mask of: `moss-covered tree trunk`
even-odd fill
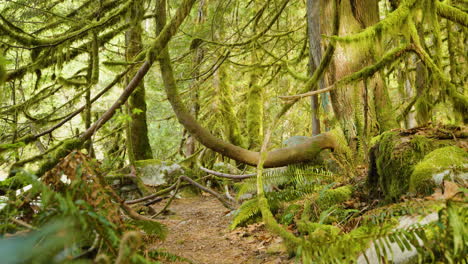
[[[219,88],[220,104],[220,108],[225,136],[229,142],[237,146],[245,147],[244,140],[241,133],[239,122],[234,109],[234,103],[231,89],[228,85],[227,80],[228,76],[226,71],[227,65],[221,65],[217,71],[218,82]]]
[[[309,76],[312,76],[315,70],[316,70],[322,59],[321,41],[320,18],[320,0],[307,0],[307,25],[308,29],[307,32],[309,47]],[[312,135],[317,135],[321,133],[320,121],[319,116],[319,95],[311,96],[311,112]],[[318,86],[313,88],[313,90],[321,89],[325,88],[324,78],[321,78],[318,84]],[[327,96],[326,94],[321,96]]]
[[[127,132],[127,145],[130,162],[132,163],[137,160],[152,159],[152,151],[149,143],[146,114],[147,110],[145,98],[145,87],[142,81],[130,97],[127,105],[128,113],[131,118],[128,125]],[[131,25],[129,29],[126,33],[126,42],[127,46],[126,53],[126,57],[128,61],[132,61],[135,56],[141,52],[143,48],[142,43],[142,30],[141,23],[144,13],[144,1],[136,0],[129,9],[128,16],[128,21]],[[129,76],[134,76],[136,73],[136,69],[129,72]]]
[[[193,81],[192,86],[190,90],[190,113],[196,118],[198,118],[200,110],[200,94],[199,85],[198,81],[199,81],[200,68],[202,64],[204,57],[204,52],[203,48],[199,45],[191,46],[193,56],[192,63],[192,73]],[[197,15],[194,20],[193,24],[198,30],[202,30],[202,27],[205,20],[207,8],[206,9],[205,1],[199,1]],[[187,138],[185,142],[185,155],[190,156],[195,153],[196,147],[196,141],[194,137],[187,132]]]
[[[335,89],[330,92],[333,108],[335,115],[339,121],[349,143],[352,147],[356,147],[356,139],[363,133],[365,120],[364,113],[369,114],[365,110],[362,101],[364,97],[365,86],[361,83],[354,83],[338,89]],[[342,0],[339,9],[340,19],[339,36],[345,36],[358,32],[365,28],[378,22],[378,2],[371,0]],[[374,59],[370,50],[364,50],[361,48],[362,44],[352,45],[342,44],[337,46],[331,68],[327,78],[329,83],[334,83],[342,78],[359,70],[364,66],[371,64]],[[377,120],[380,126],[381,131],[387,130],[396,126],[395,118],[392,116],[391,105],[385,85],[380,76],[378,74],[369,80],[367,89],[371,90],[374,96],[375,111]],[[332,1],[326,1],[322,0],[321,4],[322,8],[322,20],[321,24],[324,34],[329,35],[332,31],[332,27],[329,18],[333,12],[333,5]],[[375,49],[378,57],[378,45]]]
[[[261,145],[263,134],[263,119],[264,107],[263,88],[259,84],[259,69],[255,68],[258,63],[257,52],[257,47],[254,41],[251,48],[251,64],[255,66],[250,74],[250,78],[248,91],[247,96],[247,107],[246,114],[247,130],[249,137],[249,149],[255,150],[259,150]],[[253,25],[253,35],[257,34],[256,33],[256,28],[261,17],[261,15],[254,20]],[[259,9],[256,2],[255,13]]]

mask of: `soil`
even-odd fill
[[[170,207],[170,214],[157,219],[168,227],[168,235],[165,241],[157,242],[154,247],[189,259],[195,263],[212,264],[237,264],[241,263],[254,264],[264,264],[297,263],[294,258],[290,259],[282,242],[281,238],[274,236],[266,230],[262,223],[253,224],[246,227],[241,227],[231,231],[229,225],[232,218],[228,209],[212,196],[195,196],[197,197],[183,198],[174,200]],[[159,211],[164,205],[164,201],[160,204],[155,205],[154,210]]]

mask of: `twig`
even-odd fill
[[[169,192],[176,188],[177,184],[176,182],[175,184],[174,184],[167,188],[157,192],[148,196],[143,197],[138,199],[130,200],[123,202],[126,204],[134,204],[138,203],[155,198],[155,197],[160,196]]]
[[[145,203],[144,206],[149,206],[153,204],[161,201],[167,198],[169,198],[169,196],[165,196],[163,197],[158,197],[152,200]]]
[[[11,221],[19,225],[27,228],[33,230],[37,230],[37,228],[19,219],[11,218]]]
[[[150,217],[153,218],[153,219],[158,216],[164,212],[165,212],[172,202],[178,192],[180,186],[181,180],[181,178],[179,178],[176,184],[176,188],[173,194],[169,200],[163,208],[157,213]]]
[[[233,206],[233,205],[224,199],[221,195],[214,191],[204,186],[185,176],[180,176],[180,179],[184,180],[188,182],[194,186],[202,190],[211,194],[216,198],[227,208],[231,210],[237,209]]]

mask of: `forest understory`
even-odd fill
[[[0,264],[114,263],[119,264],[191,263],[314,264],[318,263],[399,264],[430,263],[468,264],[468,0],[270,0],[248,1],[165,0],[0,0]]]

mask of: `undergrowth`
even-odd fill
[[[263,176],[265,196],[270,211],[278,223],[281,230],[274,226],[270,231],[282,237],[291,252],[303,263],[377,263],[390,263],[399,254],[410,254],[413,262],[422,263],[467,263],[464,254],[468,248],[467,215],[466,196],[461,193],[447,200],[411,200],[397,204],[392,204],[381,207],[365,205],[358,206],[359,202],[353,196],[354,188],[349,185],[342,185],[333,182],[335,175],[323,169],[299,165],[277,170],[267,171]],[[231,225],[232,228],[261,219],[262,202],[260,198],[255,196],[242,204]],[[239,186],[241,195],[251,192],[255,194],[255,179],[250,179]]]
[[[78,152],[73,152],[39,180],[24,170],[19,172],[25,177],[30,178],[32,183],[29,189],[19,193],[12,191],[6,194],[8,198],[0,212],[0,228],[3,238],[0,242],[0,252],[8,250],[8,258],[1,263],[161,263],[158,261],[176,261],[191,262],[185,259],[164,251],[150,250],[144,247],[146,243],[150,243],[165,237],[167,230],[161,223],[131,219],[121,214],[120,204],[113,200],[110,187],[105,185],[99,170],[99,165],[86,156]]]

